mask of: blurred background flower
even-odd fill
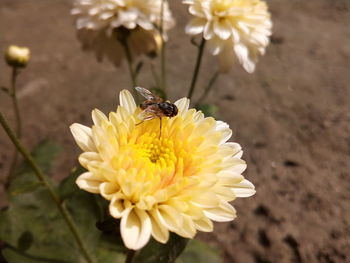
[[[248,73],[254,72],[259,55],[264,55],[266,46],[269,44],[269,37],[271,33],[272,24],[266,3],[260,0],[185,0],[182,2],[189,5],[189,11],[194,17],[189,23],[186,28],[186,32],[191,35],[203,34],[204,39],[207,40],[207,46],[212,54],[218,56],[221,71],[226,72],[231,68],[235,55],[240,63]]]
[[[105,56],[118,67],[125,55],[124,52],[123,42],[127,44],[132,56],[135,57],[144,54],[155,53],[158,49],[157,41],[160,33],[160,26],[162,25],[163,38],[166,39],[166,32],[174,26],[174,21],[166,0],[162,6],[162,0],[76,0],[74,7],[70,13],[76,17],[76,26],[78,33],[78,37],[82,44],[83,49],[94,52],[100,62]],[[163,22],[160,21],[163,16]]]

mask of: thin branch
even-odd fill
[[[198,47],[198,53],[196,62],[194,71],[190,88],[188,94],[187,98],[191,99],[196,86],[196,84],[200,68],[202,60],[204,48],[206,42],[204,38],[202,38],[202,40],[199,46]]]
[[[133,261],[133,259],[135,255],[136,251],[132,250],[129,250],[127,254],[127,259],[126,257],[125,263],[132,263]]]
[[[220,74],[217,70],[217,73],[216,71],[210,80],[202,95],[199,99],[198,102],[200,102],[206,99],[206,98],[214,85],[218,78]]]
[[[15,114],[16,124],[16,135],[20,140],[22,131],[22,126],[20,114],[17,97],[16,86],[16,82],[19,72],[17,67],[12,67],[11,82],[10,90],[9,93],[11,97]],[[8,188],[16,167],[18,159],[18,152],[15,148],[13,154],[13,155],[9,171],[7,177],[6,177],[4,186],[6,190]]]
[[[126,39],[120,40],[120,42],[124,49],[126,55],[128,66],[130,77],[132,84],[132,89],[131,89],[134,96],[135,100],[138,100],[138,95],[135,89],[136,86],[137,88],[137,78],[133,63],[133,59],[131,51],[129,46],[127,42],[127,37]]]
[[[165,1],[167,0],[162,0],[161,6],[160,21],[160,30],[159,28],[161,39],[161,62],[160,60],[161,68],[161,85],[160,87],[163,91],[166,96],[166,42],[164,39],[164,15]]]

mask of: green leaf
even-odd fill
[[[47,190],[37,179],[28,165],[24,163],[17,170],[14,178],[10,185],[9,200],[8,208],[0,211],[0,239],[5,243],[5,247],[1,252],[8,263],[38,263],[42,262],[49,263],[86,263],[79,249],[73,236],[62,217]],[[105,219],[108,202],[101,197],[78,189],[75,183],[76,178],[85,171],[79,166],[59,185],[51,183],[62,199],[62,204],[66,206],[76,224],[88,250],[96,257],[98,263],[115,263],[122,262],[126,257],[121,253],[126,251],[117,231],[103,232],[97,229],[96,222]],[[33,156],[46,175],[58,151],[58,147],[50,142],[44,142],[34,149]],[[115,230],[119,228],[119,224],[114,224]]]
[[[11,180],[8,192],[10,199],[19,194],[33,191],[42,185],[35,175],[30,165],[25,161],[15,170],[14,178]],[[33,150],[32,155],[35,160],[39,166],[42,170],[44,174],[48,173],[52,165],[53,161],[60,151],[60,147],[56,144],[50,141],[43,141]]]
[[[11,247],[12,248],[5,248],[2,252],[3,255],[6,260],[10,263],[70,263],[70,262],[62,260],[53,259],[49,257],[42,257],[34,255],[32,255],[28,253],[20,251],[15,248]]]
[[[80,175],[86,171],[83,167],[79,166],[74,168],[73,168],[69,176],[68,176],[60,183],[58,191],[61,198],[63,200],[71,196],[78,191],[79,191],[79,189],[75,182],[79,175]]]
[[[56,207],[47,191],[44,187],[40,186],[33,192],[24,193],[16,195],[11,198],[10,204],[8,209],[0,213],[0,239],[13,248],[8,254],[4,253],[4,257],[11,263],[28,262],[24,260],[18,262],[18,257],[21,258],[27,255],[34,258],[46,258],[70,262],[80,262],[75,260],[80,256],[77,252],[76,246],[72,238]],[[25,252],[21,251],[21,246],[24,233],[30,230],[33,236],[33,241],[29,248]],[[18,255],[19,251],[23,252]]]
[[[107,219],[98,221],[96,224],[96,227],[101,231],[105,233],[115,232],[118,231],[119,233],[119,228],[120,220],[116,219],[112,217],[108,217]]]
[[[42,170],[44,174],[48,173],[51,167],[54,160],[60,152],[61,151],[61,147],[55,143],[46,139],[38,144],[32,152],[32,155],[35,160],[39,166]],[[33,173],[31,166],[26,162],[23,162],[21,166],[16,170],[16,175],[20,175],[24,173]]]
[[[191,240],[188,244],[186,248],[179,258],[176,261],[176,263],[198,263],[196,262],[205,263],[222,263],[223,261],[220,255],[221,254],[219,250],[200,241],[196,240]]]
[[[162,244],[158,242],[153,239],[142,249],[136,255],[132,263],[173,263],[176,259],[186,247],[188,240],[177,235],[172,233],[169,238],[168,242],[166,244]]]
[[[120,235],[119,234],[115,232],[116,233],[103,233],[100,239],[99,243],[99,247],[105,249],[116,252],[122,253],[126,253],[127,251],[126,247],[125,247]]]
[[[18,243],[18,248],[20,251],[24,251],[28,250],[31,246],[33,242],[33,236],[31,232],[27,231],[24,231],[19,238]]]
[[[27,163],[24,162],[17,170],[13,179],[10,184],[9,193],[9,208],[0,212],[0,239],[6,243],[7,247],[3,252],[5,258],[9,263],[38,262],[70,262],[75,263],[80,262],[81,256],[74,239],[47,190],[38,180]],[[89,195],[87,198],[74,195],[73,200],[67,201],[67,206],[74,207],[74,211],[73,216],[81,221],[78,225],[82,231],[84,238],[98,240],[94,237],[91,237],[91,233],[98,235],[98,231],[93,232],[95,220],[94,215],[95,210],[91,208],[91,199],[94,201],[89,194],[78,191],[80,193]],[[47,174],[59,150],[58,146],[52,142],[46,141],[37,146],[33,152],[33,157],[45,174]]]
[[[125,261],[125,255],[121,253],[100,247],[97,251],[97,261],[100,263],[124,263]]]
[[[211,104],[197,104],[195,108],[198,110],[202,111],[205,116],[208,117],[215,117],[215,113],[216,114],[218,109],[215,105]]]

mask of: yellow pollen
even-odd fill
[[[158,138],[158,135],[154,133],[150,134],[151,133],[146,133],[139,137],[137,142],[133,146],[136,151],[138,157],[145,158],[149,160],[152,163],[163,168],[168,166],[173,165],[176,160],[176,157],[174,151],[174,146],[172,140],[165,138]]]

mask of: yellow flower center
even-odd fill
[[[136,153],[137,157],[142,158],[146,158],[152,163],[160,168],[169,166],[174,164],[176,157],[174,152],[174,148],[173,141],[166,138],[161,138],[155,133],[146,133],[139,137],[137,142],[134,146]]]

